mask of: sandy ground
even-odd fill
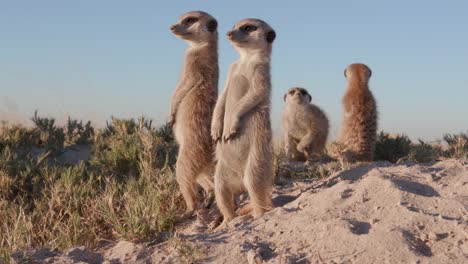
[[[246,216],[235,218],[226,229],[214,232],[207,229],[212,212],[205,211],[195,220],[190,221],[179,227],[178,238],[155,245],[145,245],[119,241],[93,251],[82,248],[75,248],[62,252],[39,250],[30,252],[32,263],[230,263],[438,263],[468,263],[468,161],[449,160],[427,165],[406,164],[398,165],[382,162],[374,163],[339,173],[322,180],[291,180],[276,188],[274,195],[276,208],[255,221]]]

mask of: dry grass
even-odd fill
[[[447,142],[448,146],[447,155],[453,158],[460,159],[468,159],[468,134],[466,133],[461,133],[459,134],[453,134],[455,135],[446,134],[443,139]]]
[[[37,112],[33,119],[36,125],[32,129],[3,123],[0,132],[0,260],[8,261],[10,254],[16,251],[40,247],[59,249],[80,245],[94,247],[99,241],[120,238],[138,242],[154,239],[161,232],[173,232],[175,211],[182,207],[182,202],[178,194],[173,169],[177,147],[172,138],[172,132],[166,127],[156,129],[151,127],[151,123],[143,118],[136,120],[127,120],[113,119],[108,128],[95,134],[90,124],[69,120],[65,128],[56,126],[54,119],[38,117]],[[93,145],[92,161],[69,166],[58,163],[55,157],[66,150],[65,141],[68,145],[81,144],[87,142]]]
[[[329,150],[323,155],[321,159],[311,163],[309,166],[301,162],[291,162],[287,157],[284,150],[282,142],[278,141],[273,143],[273,160],[275,180],[277,182],[281,181],[281,179],[296,179],[319,178],[325,178],[339,171],[350,169],[359,165],[357,164],[353,164],[337,159],[333,158],[328,154],[331,151]],[[331,144],[328,148],[337,151],[337,148],[335,144]]]

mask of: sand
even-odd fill
[[[60,252],[43,249],[29,252],[32,263],[233,263],[237,264],[244,263],[468,263],[468,161],[449,160],[431,164],[420,165],[411,163],[397,165],[385,162],[377,162],[335,174],[326,179],[318,180],[289,180],[275,188],[274,197],[276,208],[255,221],[247,216],[239,217],[232,221],[226,229],[214,232],[207,230],[213,211],[202,211],[197,220],[192,220],[179,227],[177,234],[179,238],[154,245],[135,244],[127,241],[116,241],[104,247],[92,250],[79,247]]]

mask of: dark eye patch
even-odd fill
[[[288,94],[293,95],[295,92],[295,90],[292,90],[288,92],[290,93]]]
[[[198,21],[198,18],[194,17],[189,17],[185,19],[184,22],[185,24],[189,25],[194,23]]]
[[[242,32],[243,31],[249,33],[257,30],[257,27],[253,25],[247,24],[249,25],[245,25],[240,28]]]
[[[308,93],[304,90],[300,90],[301,95],[305,95]]]

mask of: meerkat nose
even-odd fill
[[[176,25],[172,25],[170,28],[171,31],[174,31],[176,27]]]
[[[228,37],[232,37],[233,34],[232,31],[228,31],[227,34]]]

